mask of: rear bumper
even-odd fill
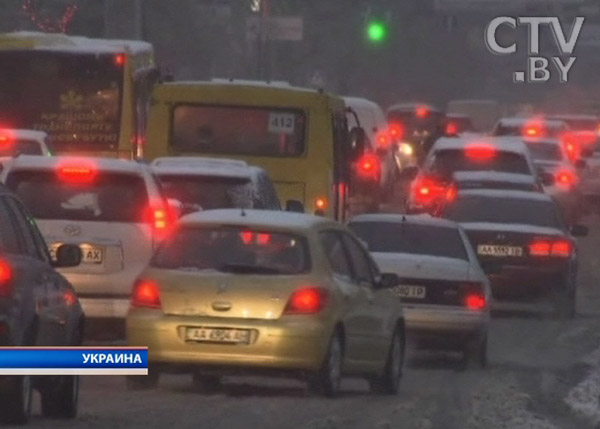
[[[84,313],[88,319],[92,318],[115,318],[122,319],[126,317],[130,302],[129,298],[106,298],[80,297],[80,302]]]
[[[313,371],[320,368],[328,346],[333,327],[326,325],[323,321],[291,318],[287,321],[278,320],[272,321],[266,320],[224,319],[204,317],[169,316],[153,310],[134,310],[128,316],[126,326],[126,334],[128,345],[148,346],[150,364],[163,368],[200,367],[237,369],[242,368]],[[185,336],[187,327],[205,327],[249,329],[253,331],[251,342],[247,345],[207,343],[186,340]]]
[[[494,300],[503,301],[531,302],[550,297],[557,292],[563,291],[569,286],[568,281],[570,270],[568,266],[556,267],[506,266],[497,274],[490,274],[489,276]]]

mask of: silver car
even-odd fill
[[[367,245],[374,259],[383,271],[395,273],[402,279],[400,284],[394,288],[394,292],[403,302],[407,333],[415,347],[429,349],[449,349],[462,351],[465,364],[476,367],[485,367],[487,359],[487,342],[490,313],[491,290],[488,280],[481,267],[466,235],[457,223],[424,215],[370,214],[358,216],[352,219],[349,226]]]

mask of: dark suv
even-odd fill
[[[71,284],[53,268],[79,265],[81,259],[81,251],[77,246],[63,245],[59,247],[55,262],[51,262],[47,247],[33,219],[19,200],[4,187],[0,185],[0,347],[45,346],[76,346],[81,344],[85,317]],[[78,394],[78,376],[44,376],[17,375],[13,376],[0,376],[0,421],[7,423],[27,423],[31,409],[32,388],[38,389],[41,395],[43,415],[51,417],[74,418],[77,412]]]

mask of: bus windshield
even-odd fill
[[[110,150],[118,148],[123,75],[122,58],[114,54],[88,54],[47,51],[9,51],[0,53],[0,123],[15,128],[43,130],[49,134],[57,151],[102,150]]]
[[[179,105],[174,110],[171,146],[177,151],[188,152],[263,156],[278,157],[296,157],[304,154],[306,118],[303,112],[298,110],[249,106]]]

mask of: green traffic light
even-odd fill
[[[387,34],[387,29],[384,23],[379,21],[373,21],[368,24],[367,30],[367,34],[370,41],[377,42],[381,42],[386,38]]]

